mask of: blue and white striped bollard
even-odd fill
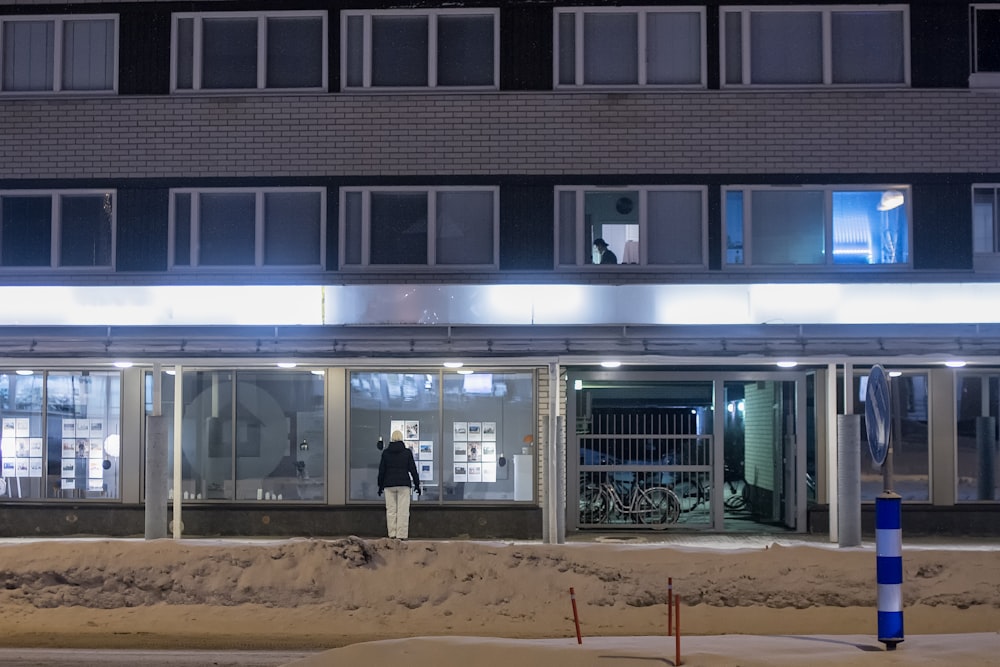
[[[886,650],[893,650],[904,638],[902,588],[902,573],[901,497],[890,491],[885,491],[876,498],[875,507],[877,572],[878,622],[878,640],[886,645]]]

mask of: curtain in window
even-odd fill
[[[493,197],[491,192],[446,192],[437,193],[436,250],[436,264],[492,264],[494,243]]]
[[[703,229],[702,200],[701,193],[696,191],[652,191],[647,194],[647,263],[663,265],[680,264],[703,264]]]
[[[114,86],[114,22],[109,20],[66,21],[63,26],[64,34],[63,63],[63,88],[67,90],[111,90]]]
[[[54,21],[11,21],[4,24],[3,45],[3,89],[9,91],[41,91],[54,90]]]

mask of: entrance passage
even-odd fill
[[[732,379],[719,375],[703,380],[639,380],[629,377],[588,379],[583,373],[580,379],[572,379],[569,416],[575,428],[569,443],[569,478],[577,481],[568,491],[569,506],[578,510],[567,519],[579,529],[669,530],[673,529],[758,530],[770,527],[782,530],[795,527],[796,394],[798,380]]]

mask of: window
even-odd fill
[[[802,186],[793,188],[767,187],[737,187],[724,189],[725,264],[731,266],[825,266],[906,265],[909,261],[909,189],[902,186],[839,188],[824,186]]]
[[[89,15],[74,17],[50,17],[46,16],[8,17],[0,19],[0,59],[2,63],[2,91],[19,93],[74,92],[97,92],[112,93],[117,90],[117,38],[118,18],[114,15]]]
[[[727,8],[721,9],[722,79],[724,85],[909,85],[909,42],[906,7],[899,5],[881,5],[831,9],[781,7]]]
[[[115,193],[106,191],[69,191],[49,192],[27,191],[0,191],[0,267],[11,268],[43,267],[60,268],[100,267],[107,268],[114,266]]]
[[[971,67],[970,86],[985,86],[1000,87],[1000,4],[975,4],[970,7],[971,47]]]
[[[350,395],[349,500],[379,502],[377,476],[381,453],[375,444],[380,436],[388,444],[390,432],[397,430],[404,434],[404,442],[413,450],[423,491],[417,502],[428,503],[474,501],[530,501],[534,499],[534,456],[524,444],[533,442],[536,421],[535,398],[535,374],[529,371],[477,369],[473,374],[462,374],[452,371],[419,372],[411,370],[381,372],[353,371],[349,373]]]
[[[1000,375],[995,371],[978,374],[962,374],[957,376],[956,416],[957,420],[956,500],[960,502],[973,501],[994,501],[1000,499],[996,462],[997,425],[1000,414]]]
[[[707,267],[706,189],[694,187],[634,187],[619,189],[588,187],[556,188],[556,232],[557,264],[565,266],[611,263],[667,267],[700,268]],[[593,242],[601,238],[615,255],[615,263],[600,257]]]
[[[705,16],[703,8],[590,8],[578,9],[555,9],[555,86],[703,86],[705,81]]]
[[[346,11],[342,13],[342,80],[344,89],[377,88],[497,88],[499,77],[499,14],[497,9],[443,9],[425,10]]]
[[[182,491],[185,500],[206,501],[213,500],[278,502],[299,501],[322,502],[326,496],[325,477],[324,376],[307,370],[281,371],[251,370],[185,370],[183,374],[183,438],[174,438],[174,384],[180,378],[164,373],[162,377],[162,411],[167,427],[169,477],[173,476],[173,443],[182,442]],[[151,412],[153,381],[152,373],[145,373],[146,410]]]
[[[45,498],[104,499],[120,497],[119,444],[121,412],[120,373],[96,371],[38,371],[20,369],[16,371],[0,371],[0,443],[3,482],[0,486],[0,500],[32,500]]]
[[[973,223],[974,253],[979,254],[993,254],[1000,253],[1000,186],[973,186]]]
[[[349,267],[376,265],[387,266],[494,267],[498,265],[498,236],[499,200],[496,188],[397,188],[343,189],[341,207],[343,237],[342,248],[342,266]]]
[[[326,191],[321,188],[276,188],[272,189],[179,189],[171,190],[170,237],[171,267],[319,267],[324,264]]]
[[[327,70],[326,12],[274,12],[263,14],[246,12],[198,14],[178,13],[173,15],[172,57],[172,91],[235,90],[326,90]]]

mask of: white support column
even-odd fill
[[[839,514],[837,509],[839,500],[837,490],[838,484],[837,445],[838,441],[837,420],[837,365],[832,363],[827,365],[827,389],[826,412],[827,416],[826,433],[826,478],[827,500],[829,511],[829,541],[835,543],[839,541],[839,534],[838,530]]]
[[[183,411],[183,366],[178,363],[175,367],[174,393],[173,464],[173,539],[181,539],[181,519],[182,445]]]

